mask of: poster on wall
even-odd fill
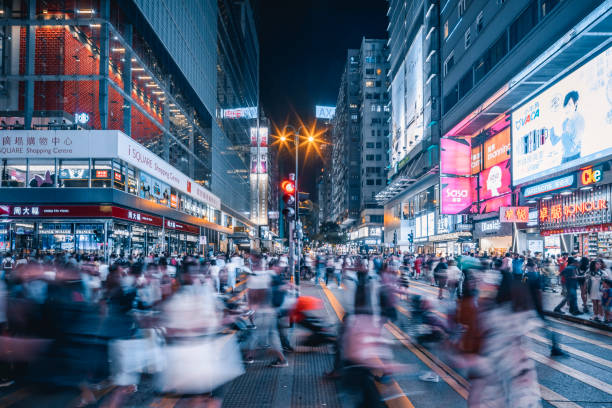
[[[480,200],[484,200],[496,197],[498,197],[511,191],[511,183],[510,160],[506,160],[483,171],[479,174],[480,192]]]
[[[603,137],[612,135],[612,47],[603,52],[540,94],[513,111],[511,116],[512,136],[513,184],[517,185],[541,177],[565,170],[612,154],[612,137]]]
[[[427,236],[431,236],[435,235],[435,213],[432,212],[427,215]]]
[[[475,191],[474,178],[470,177],[440,177],[441,189],[441,214],[459,214],[468,212],[474,200]]]
[[[415,238],[419,238],[422,236],[421,232],[421,217],[416,217],[415,237]]]
[[[489,139],[484,144],[484,168],[487,169],[493,166],[510,159],[511,155],[510,126],[506,128]]]
[[[157,179],[148,175],[142,171],[140,174],[140,183],[141,185],[139,194],[141,198],[145,198],[154,197],[158,199],[170,199],[170,188],[167,184],[163,183]]]
[[[441,174],[458,175],[469,175],[472,173],[471,164],[472,149],[469,141],[457,138],[453,139],[446,138],[442,138],[440,142],[440,158]]]

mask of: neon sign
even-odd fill
[[[586,201],[577,204],[571,204],[565,205],[559,204],[553,205],[549,208],[545,207],[540,208],[539,218],[541,222],[560,222],[563,217],[568,217],[587,214],[597,211],[608,209],[608,201],[603,199]]]
[[[586,186],[597,183],[601,181],[603,177],[603,171],[601,167],[591,167],[581,171],[579,179],[582,186]]]

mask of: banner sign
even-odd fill
[[[505,223],[529,223],[529,207],[500,207],[499,211],[500,215],[500,222]]]

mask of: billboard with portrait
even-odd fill
[[[440,158],[441,174],[458,175],[468,175],[472,174],[471,165],[471,157],[472,149],[469,141],[457,138],[453,139],[446,138],[442,138],[440,142]]]
[[[480,194],[479,199],[484,200],[500,196],[511,191],[511,182],[510,161],[506,160],[487,169],[479,173]]]
[[[441,189],[441,214],[459,214],[468,212],[474,200],[475,194],[475,179],[471,177],[440,177]]]
[[[612,48],[609,48],[540,94],[513,111],[511,116],[512,136],[513,185],[517,185],[558,172],[579,166],[583,164],[612,154],[612,86]]]

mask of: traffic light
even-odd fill
[[[411,231],[408,235],[408,240],[412,245],[413,241],[413,234]]]
[[[283,209],[283,213],[288,219],[292,219],[295,215],[295,211],[296,193],[295,182],[290,179],[284,179],[281,183],[281,188],[283,192],[283,200],[285,204],[285,208]]]

